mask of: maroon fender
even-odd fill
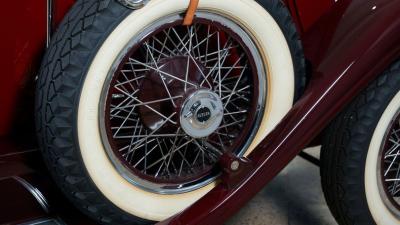
[[[42,54],[45,48],[46,36],[46,1],[36,1],[24,0],[22,1],[6,1],[0,11],[2,18],[2,26],[3,34],[0,39],[0,44],[1,54],[0,58],[2,71],[0,75],[0,136],[6,133],[11,125],[13,115],[16,109],[19,96],[21,91],[29,78],[33,78],[38,68]]]
[[[26,0],[21,1],[6,1],[0,11],[3,17],[2,23],[3,31],[8,34],[0,37],[1,42],[0,46],[1,52],[1,67],[4,69],[0,75],[0,136],[7,134],[15,119],[14,116],[19,107],[23,107],[25,101],[33,101],[33,99],[26,100],[22,93],[28,84],[37,74],[42,56],[46,48],[47,25],[48,19],[46,1]],[[52,26],[54,27],[58,24],[75,1],[76,0],[48,0],[47,2],[53,2],[53,22]]]
[[[285,4],[289,9],[292,15],[292,17],[298,29],[301,33],[308,31],[312,25],[334,5],[335,0],[321,0],[317,1],[303,0],[284,0]]]
[[[363,89],[397,58],[400,54],[400,0],[374,0],[367,3],[363,0],[342,0],[335,4],[325,16],[304,35],[306,55],[310,59],[313,66],[312,79],[306,92],[282,121],[248,157],[252,165],[246,174],[231,190],[222,182],[208,194],[181,213],[165,221],[159,223],[159,225],[216,225],[221,224],[249,200],[295,157],[334,117],[357,94]],[[223,174],[229,179],[222,179],[228,182],[231,177],[227,174]]]

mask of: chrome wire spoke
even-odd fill
[[[115,85],[117,87],[122,86],[128,83],[136,82],[138,86],[139,83],[138,82],[144,78],[146,77],[144,76],[139,76],[141,77],[136,77],[123,82],[119,82],[119,83]],[[149,69],[145,69],[142,71],[149,71]]]
[[[166,37],[164,38],[164,42],[162,42],[155,36],[153,36],[152,39],[158,43],[161,44],[162,47],[160,51],[161,52],[165,54],[167,53],[164,53],[164,50],[167,50],[169,52],[169,56],[167,57],[175,56],[176,54],[168,47],[167,46],[168,38]],[[157,60],[158,62],[161,58],[161,54]],[[169,32],[168,30],[168,36],[169,34],[170,30]]]
[[[394,198],[392,199],[399,204],[398,198],[399,200],[400,184],[400,138],[398,134],[399,130],[399,124],[394,122],[388,136],[386,144],[385,143],[386,148],[385,153],[384,151],[382,155],[383,171],[382,178],[386,185],[384,186],[390,198]]]
[[[131,95],[132,94],[127,93],[124,91],[118,88],[116,88],[116,89],[125,94],[129,97],[133,99],[141,104],[152,111],[160,116],[173,124],[177,124],[176,122],[171,120],[171,119],[168,118],[160,112],[155,109],[147,104],[143,104],[143,102],[138,99],[138,98]]]
[[[232,45],[228,47],[224,47],[223,49],[214,51],[215,52],[207,53],[197,58],[205,64],[208,65],[208,62],[218,60],[218,54],[222,52],[229,52],[229,51],[237,48],[238,46],[235,45],[235,46]],[[214,56],[215,58],[208,59],[209,56]],[[201,59],[205,58],[204,59],[204,60]]]
[[[163,171],[161,172],[165,173],[166,171],[167,175],[169,175],[171,174],[168,166],[165,166],[164,165],[166,164],[166,159],[168,158],[168,154],[166,158],[166,155],[164,153],[163,145],[161,143],[159,139],[157,139],[157,143],[159,147],[159,151],[161,155],[164,159],[161,164],[159,168],[155,174],[154,177],[158,177],[159,173],[160,173],[162,168],[164,167]],[[164,146],[165,144],[165,140],[163,140]],[[147,170],[145,169],[149,167],[144,167],[144,170]]]
[[[393,146],[384,154],[387,155],[391,155],[394,151],[398,150],[399,146],[400,148],[400,144],[399,142],[394,140],[393,138],[389,138],[389,142],[392,142]]]
[[[182,42],[180,41],[178,45],[179,46],[183,45],[182,46],[180,49],[180,53],[181,52],[186,49],[188,48],[186,47],[188,44],[190,49],[192,45],[192,43],[191,45],[192,40],[195,35],[196,32],[197,34],[198,29],[198,27],[195,32],[189,30],[182,40],[181,38]],[[194,25],[190,26],[192,28],[193,26]],[[187,41],[186,39],[187,37]]]
[[[172,30],[183,46],[183,47],[186,51],[187,54],[193,62],[195,66],[196,66],[198,70],[201,74],[209,86],[209,87],[213,87],[212,86],[207,79],[206,76],[201,68],[192,55],[190,51],[185,45],[183,42],[183,41],[175,29],[176,28],[172,28]],[[190,39],[190,41],[192,37],[191,35]]]
[[[173,100],[169,89],[167,85],[163,76],[160,76],[162,75],[158,73],[160,79],[165,89],[168,94],[169,97],[172,104],[176,107],[175,101]],[[146,44],[145,42],[145,45],[147,49],[148,52],[149,50],[150,57],[152,61],[153,61],[155,66],[158,72],[159,70],[160,72],[159,66],[158,68],[157,62],[154,57],[153,53],[151,52],[150,47],[147,42]]]
[[[169,158],[171,159],[173,156],[173,154],[180,150],[182,148],[191,143],[191,141],[187,141],[178,148],[176,148],[172,151],[168,153],[161,158],[156,161],[146,168],[145,169],[147,170],[155,166],[161,162],[167,160]],[[169,165],[172,161],[173,160],[169,160],[167,164],[163,166],[168,167]]]
[[[231,91],[231,93],[227,96],[222,97],[222,100],[228,99],[227,102],[231,100],[232,96],[235,95],[238,97],[243,99],[244,100],[248,101],[250,99],[245,98],[243,95],[239,95],[239,93],[252,87],[249,85],[246,86],[241,88],[237,90],[234,90],[238,87],[236,86],[233,88],[235,89]]]
[[[165,120],[158,126],[159,127],[155,129],[150,133],[147,135],[150,136],[157,132],[164,124],[168,122],[168,120],[169,120],[177,113],[173,113],[172,115],[167,118],[167,120]],[[140,147],[140,146],[147,138],[145,137],[135,142],[135,146],[134,147],[129,149],[129,151],[133,152]]]
[[[243,119],[238,121],[237,121],[226,124],[224,124],[218,128],[224,128],[236,125],[239,125],[245,121],[245,119]]]
[[[135,107],[140,106],[144,106],[156,103],[159,103],[169,101],[172,99],[174,100],[177,99],[183,98],[183,96],[181,95],[177,96],[174,96],[170,98],[165,98],[157,100],[150,101],[146,102],[144,102],[133,104],[126,104],[128,105],[118,107],[118,109],[123,109]]]
[[[227,100],[224,106],[225,109],[228,103],[232,97],[236,92],[236,90],[241,80],[246,69],[247,68],[243,68],[241,73],[233,89],[232,88],[232,93],[229,95],[224,97],[224,99],[227,98]]]
[[[222,93],[221,82],[222,82],[221,77],[221,59],[220,48],[221,50],[220,45],[220,33],[218,33],[217,38],[218,54],[218,86],[219,96],[222,97]]]
[[[182,82],[188,85],[195,87],[199,86],[188,81],[186,81],[176,76],[170,74],[166,72],[162,71],[157,68],[147,64],[139,61],[135,59],[130,58],[130,60],[145,67],[155,71],[161,74],[171,78]]]
[[[158,137],[156,138],[165,137],[181,137],[185,135],[183,134],[178,135],[174,134],[155,134],[151,135],[149,134],[145,134],[143,135],[132,135],[122,136],[118,136],[115,138],[124,139],[129,139],[133,137],[137,138],[141,138]]]
[[[400,156],[400,149],[398,150],[397,151],[395,155],[391,161],[391,162],[388,167],[384,173],[385,178],[386,177],[390,171],[392,167],[396,162],[396,159],[397,161],[399,154]]]
[[[182,159],[179,167],[178,177],[179,175],[180,177],[182,173],[184,166],[183,168],[184,164],[184,162]],[[183,157],[187,157],[186,156],[188,145],[186,145],[184,150]]]
[[[158,145],[154,145],[150,150],[146,151],[143,157],[139,160],[138,160],[134,166],[136,168],[140,163],[144,162],[145,169],[147,166],[147,156],[160,147]],[[146,170],[144,170],[142,171],[146,174],[147,173]],[[154,139],[152,140],[157,140],[158,142],[158,139]],[[146,142],[147,144],[149,143],[147,142]]]
[[[234,112],[229,111],[226,107],[224,110],[224,118],[225,116],[229,116],[231,118],[236,122],[239,120],[234,116],[239,116],[247,113],[249,111],[247,110],[234,111]]]
[[[392,193],[392,195],[395,195],[396,193],[396,189],[399,185],[399,178],[398,180],[400,173],[400,166],[398,165],[397,164],[397,169],[395,177],[396,177],[395,182],[394,180],[394,185],[393,185],[394,187]]]
[[[195,143],[197,147],[206,153],[210,154],[214,159],[218,159],[223,153],[223,152],[219,150],[207,142],[206,143],[203,139],[201,142],[202,144],[199,143],[198,140],[194,139],[192,139],[193,143]]]
[[[209,24],[207,27],[207,28],[206,47],[205,51],[206,55],[205,56],[205,60],[204,62],[207,66],[208,60],[207,60],[208,58],[209,48],[210,32],[210,28],[211,28]],[[199,60],[201,60],[201,56],[199,56]]]
[[[187,57],[186,68],[185,77],[184,90],[186,93],[187,89],[187,84],[189,76],[190,59],[191,58]]]
[[[172,144],[173,144],[169,151],[168,150],[169,158],[167,164],[166,162],[166,167],[168,168],[172,160],[174,154],[175,148],[176,150],[177,141],[179,141],[178,138],[178,134],[180,134],[181,130],[179,127],[176,132],[176,135]]]
[[[135,108],[133,107],[123,121],[120,126],[114,134],[114,136],[112,137],[116,138],[117,136],[117,135],[121,129],[125,124],[128,120],[130,116],[133,112]]]
[[[172,29],[173,28],[169,28],[168,31],[166,31],[164,30],[163,32],[168,40],[171,42],[177,52],[175,55],[178,54],[184,55],[183,51],[185,48],[180,46],[186,46],[189,42],[191,38],[193,38],[194,37],[189,35],[191,34],[187,33],[186,34],[182,39],[183,41],[177,44],[169,34]]]
[[[225,44],[225,45],[222,50],[220,49],[216,52],[217,56],[217,61],[214,65],[201,83],[201,85],[211,76],[212,76],[214,72],[219,70],[218,68],[223,64],[229,55],[229,47],[225,47],[228,45],[229,41],[229,39]],[[216,82],[215,79],[216,78],[213,78],[213,82]],[[222,56],[221,57],[221,52],[223,52]]]
[[[208,33],[207,36],[202,41],[198,42],[198,39],[197,42],[197,43],[194,47],[193,45],[193,49],[197,49],[198,51],[198,56],[195,58],[199,60],[202,58],[205,58],[204,62],[207,62],[208,51],[208,45],[210,38],[211,38],[216,34],[219,32],[215,32],[211,34]],[[206,44],[206,53],[205,55],[201,55],[200,50],[200,46],[204,44]],[[197,37],[196,37],[196,39],[199,38]],[[197,36],[197,34],[195,35]]]
[[[133,145],[135,140],[137,140],[133,137],[132,137],[128,145],[121,149],[119,149],[120,153],[121,151],[125,151],[127,149],[128,152],[122,155],[129,163],[131,163],[133,155],[131,151],[130,150]],[[139,123],[137,122],[134,130],[133,131],[133,135],[135,135],[138,130],[138,134],[140,134],[142,130],[142,126],[141,125],[138,129],[138,125]]]
[[[231,67],[223,67],[223,69],[229,69],[225,74],[221,80],[220,83],[221,81],[221,83],[225,81],[225,80],[231,73],[234,69],[242,69],[246,68],[242,66],[237,66],[240,62],[245,56],[245,54],[242,54]]]
[[[156,49],[155,47],[151,46],[146,43],[145,45],[148,50],[149,51],[150,51],[149,55],[151,60],[153,60],[156,65],[155,61],[156,62],[160,60],[162,56],[169,59],[170,55],[168,55],[160,50]],[[158,53],[158,57],[156,61],[154,58],[154,54],[155,56],[154,52],[157,53]],[[154,39],[153,40],[154,42]]]
[[[194,33],[194,40],[196,41],[196,45],[194,47],[192,43],[192,51],[197,50],[197,55],[200,56],[201,54],[200,49],[200,45],[203,43],[199,43],[198,34],[198,29],[196,29],[196,31]],[[196,25],[193,26],[196,27]]]

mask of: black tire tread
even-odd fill
[[[297,101],[304,92],[306,85],[307,80],[306,75],[306,66],[304,54],[301,40],[299,34],[291,16],[290,12],[283,2],[279,0],[255,0],[268,11],[275,20],[281,29],[284,34],[290,50],[292,57],[294,66],[295,80],[295,96],[294,101]]]
[[[324,132],[323,142],[321,152],[321,180],[325,198],[332,213],[335,218],[340,225],[367,225],[375,223],[369,210],[365,192],[364,181],[364,169],[370,141],[376,126],[382,114],[393,97],[400,89],[400,60],[394,64],[375,80],[346,107],[328,127]]]
[[[76,139],[76,111],[80,94],[82,81],[93,56],[93,50],[99,48],[105,35],[111,32],[110,28],[114,27],[130,12],[113,0],[78,0],[63,20],[52,40],[42,63],[41,70],[37,84],[36,97],[36,124],[39,143],[46,163],[56,183],[74,205],[87,215],[103,224],[132,224],[132,220],[139,225],[152,223],[130,215],[108,202],[91,181],[83,165],[81,157],[75,147]]]

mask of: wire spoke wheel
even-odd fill
[[[126,51],[115,64],[115,68],[110,72],[108,81],[104,87],[101,107],[104,112],[100,117],[101,131],[108,154],[117,169],[132,183],[146,190],[164,194],[186,192],[202,187],[213,181],[219,173],[217,162],[220,156],[227,151],[240,155],[248,146],[259,126],[265,104],[266,86],[265,72],[256,47],[252,40],[240,26],[220,16],[209,13],[199,13],[191,26],[181,26],[182,20],[179,16],[167,17],[148,27],[143,37],[133,39]]]
[[[380,181],[381,185],[380,190],[382,196],[388,208],[392,210],[395,214],[399,212],[400,208],[400,113],[398,113],[392,121],[388,129],[382,146],[380,152],[380,165],[378,171],[378,177],[381,177]]]

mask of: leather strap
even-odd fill
[[[183,24],[183,25],[188,26],[192,24],[193,22],[194,16],[197,9],[198,8],[199,0],[190,0],[190,2],[184,19]]]

